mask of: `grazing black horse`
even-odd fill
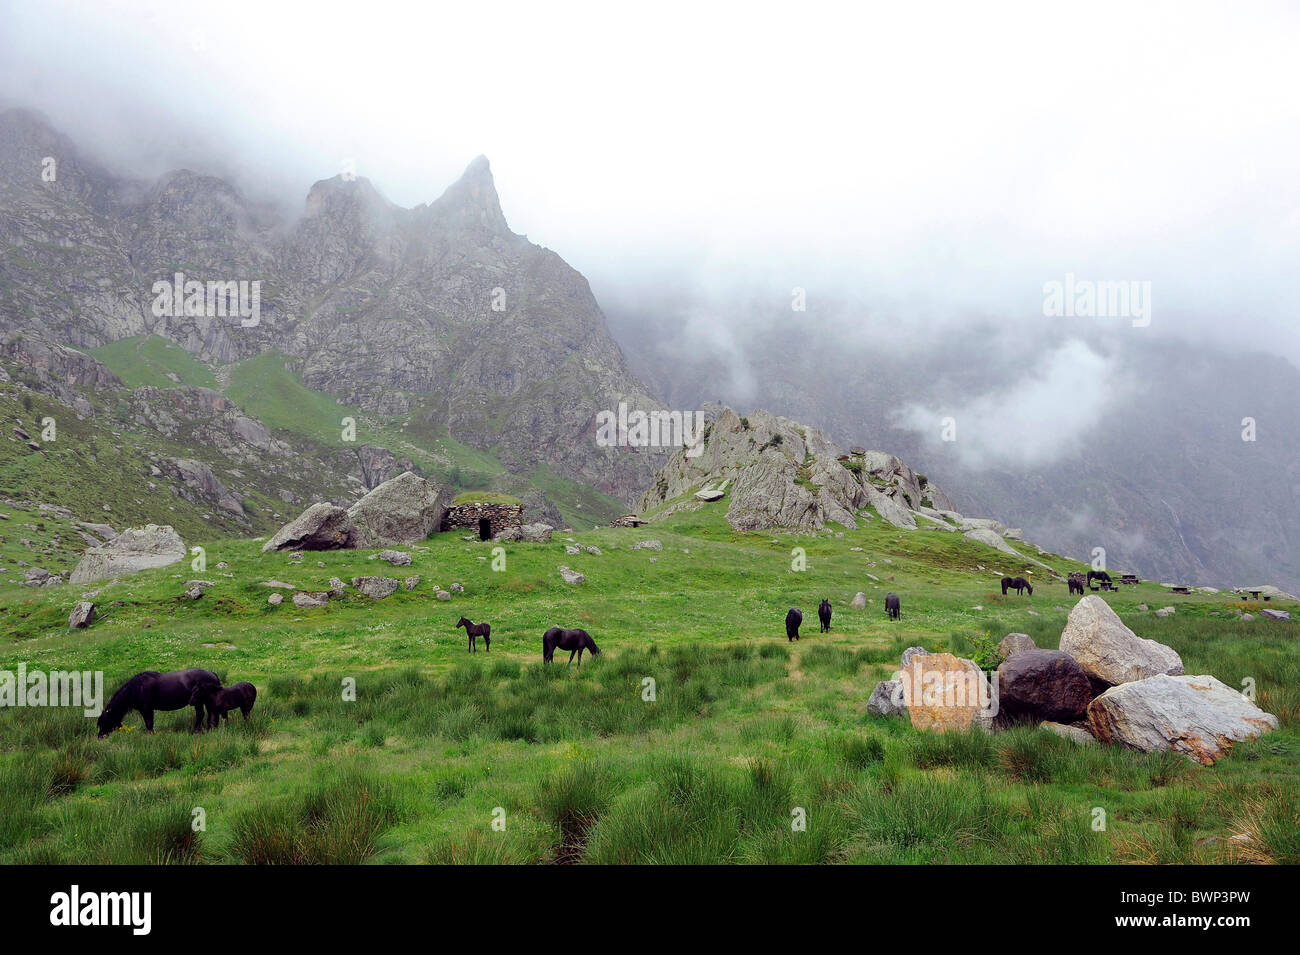
[[[885,605],[889,619],[894,620],[901,619],[901,603],[899,597],[893,592],[887,594],[885,601]]]
[[[480,636],[484,638],[485,646],[485,652],[490,652],[490,639],[491,627],[488,623],[475,624],[467,618],[461,616],[456,626],[465,628],[468,636],[468,648],[470,652],[476,652],[476,642],[475,638]]]
[[[216,727],[221,720],[229,721],[228,712],[234,709],[240,710],[245,721],[247,721],[255,703],[257,692],[253,684],[246,682],[242,682],[226,688],[204,683],[197,685],[191,695],[190,705],[203,704],[207,710],[209,727]]]
[[[1092,586],[1094,580],[1100,581],[1106,585],[1112,584],[1112,579],[1106,571],[1099,571],[1089,570],[1087,573],[1087,582],[1089,589],[1099,589]]]
[[[828,599],[823,599],[818,608],[818,614],[821,626],[820,632],[824,633],[829,632],[831,628],[832,607]]]
[[[174,711],[192,704],[195,708],[194,732],[198,732],[203,724],[205,704],[191,701],[196,687],[206,684],[219,690],[220,682],[216,674],[204,669],[194,669],[164,673],[148,671],[137,674],[116,691],[98,718],[98,736],[104,738],[121,726],[126,715],[132,710],[138,710],[143,718],[146,731],[153,732],[154,711]]]
[[[1018,595],[1023,595],[1026,589],[1031,596],[1033,592],[1032,586],[1024,577],[1003,577],[1001,581],[1002,593],[1005,597],[1009,589],[1014,589]]]
[[[1072,595],[1076,593],[1082,596],[1084,592],[1084,587],[1085,579],[1083,573],[1079,572],[1070,572],[1067,580],[1068,584],[1069,592]]]
[[[571,664],[576,653],[580,667],[582,651],[587,650],[594,656],[601,653],[591,636],[583,629],[563,629],[554,627],[547,630],[543,636],[543,652],[544,662],[552,662],[554,651],[558,649],[571,651],[569,662]]]
[[[788,642],[792,642],[800,639],[799,630],[803,617],[802,612],[796,608],[791,608],[788,612],[785,621]]]

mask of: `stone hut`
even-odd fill
[[[634,528],[644,526],[647,522],[635,514],[626,514],[613,521],[610,526],[617,527],[629,527]]]
[[[440,529],[444,531],[458,528],[467,529],[477,534],[480,540],[488,540],[496,537],[508,528],[522,526],[522,505],[472,502],[449,507],[445,513]]]

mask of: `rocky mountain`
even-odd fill
[[[647,411],[661,407],[628,369],[585,279],[554,253],[509,230],[487,160],[480,156],[437,200],[408,210],[389,203],[367,179],[340,175],[315,183],[296,217],[248,198],[227,181],[181,169],[150,183],[109,173],[33,113],[11,109],[0,114],[0,330],[11,343],[17,334],[44,344],[89,349],[137,336],[160,335],[217,369],[265,353],[281,354],[305,385],[382,418],[400,419],[414,429],[437,431],[493,454],[512,472],[526,474],[539,465],[627,501],[649,484],[656,467],[651,450],[596,446],[594,415],[623,401]],[[208,292],[194,308],[187,286],[182,297],[166,295],[178,272]],[[237,283],[220,287],[214,300],[209,283]]]
[[[619,303],[607,307],[613,332],[634,359],[634,370],[672,405],[685,408],[720,400],[739,408],[764,407],[825,429],[839,444],[887,448],[946,487],[959,508],[1001,517],[1051,551],[1089,560],[1095,547],[1105,548],[1108,567],[1169,581],[1228,587],[1273,580],[1294,591],[1300,582],[1300,456],[1300,422],[1291,410],[1300,405],[1300,370],[1283,358],[1260,351],[1268,342],[1244,343],[1242,351],[1207,350],[1173,338],[1101,336],[1091,328],[1043,328],[1009,342],[995,328],[975,322],[968,331],[946,330],[941,340],[926,340],[921,330],[872,333],[865,318],[856,333],[798,331],[807,347],[792,348],[788,316],[756,309],[728,353],[727,374],[718,374],[716,362],[684,359],[691,330],[674,316],[689,314],[679,301]],[[927,439],[899,422],[898,412],[913,403],[957,409],[1033,375],[1054,345],[1078,335],[1107,356],[1129,391],[1098,417],[1079,413],[1067,391],[1049,415],[1077,441],[1055,459],[1022,463],[969,460],[960,446]],[[1242,419],[1249,416],[1259,424],[1256,441],[1242,441]]]

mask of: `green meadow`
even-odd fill
[[[991,646],[1014,630],[1054,649],[1073,599],[1041,569],[940,530],[899,531],[875,519],[841,535],[737,534],[725,523],[725,501],[639,530],[558,531],[549,544],[477,542],[446,532],[410,548],[413,566],[393,568],[364,551],[262,554],[258,540],[185,540],[206,548],[206,570],[181,564],[79,588],[0,586],[0,669],[104,670],[106,696],[136,671],[209,667],[227,683],[250,680],[260,691],[253,717],[197,736],[188,733],[192,710],[158,714],[155,734],[144,734],[138,713],[104,741],[79,709],[0,710],[0,863],[747,863],[1294,863],[1300,860],[1300,663],[1293,624],[1239,620],[1235,594],[1176,596],[1148,582],[1105,597],[1136,633],[1174,646],[1190,673],[1211,673],[1233,687],[1253,679],[1261,707],[1280,716],[1282,727],[1205,768],[1181,756],[1075,744],[1033,727],[997,734],[927,734],[866,713],[867,697],[911,644],[986,659]],[[423,580],[379,602],[355,592],[312,611],[267,603],[272,579],[314,592],[367,573]],[[604,652],[577,665],[541,663],[541,634],[550,626],[584,627]],[[99,616],[88,630],[69,631],[67,615],[82,592],[94,591]],[[461,616],[493,625],[491,651],[468,654]],[[997,575],[1034,570],[1033,597],[1000,596]],[[804,610],[803,640],[787,643],[782,620],[791,605]],[[831,631],[819,635],[815,609],[824,596],[836,607]],[[887,621],[882,602],[891,589],[902,597],[902,621]],[[182,595],[189,578],[213,581],[201,600]],[[564,584],[561,564],[585,574],[583,585]],[[1041,558],[1063,573],[1081,565],[1047,554]],[[863,612],[848,607],[859,589],[871,600]],[[1168,620],[1136,608],[1177,606]],[[465,587],[446,602],[434,596],[455,582]],[[662,541],[662,551],[631,548],[646,538]],[[795,570],[794,547],[806,552],[806,570]]]

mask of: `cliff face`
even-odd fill
[[[151,184],[117,178],[80,155],[73,143],[29,112],[0,112],[0,330],[85,349],[152,332],[219,366],[274,349],[288,356],[306,384],[375,414],[401,416],[442,427],[467,444],[493,451],[510,469],[525,472],[540,464],[628,501],[650,483],[657,455],[596,447],[594,416],[622,401],[646,411],[661,407],[630,372],[585,279],[554,253],[509,230],[487,160],[479,156],[437,201],[408,210],[389,203],[364,178],[323,180],[312,187],[296,221],[249,200],[221,179],[180,169]],[[237,315],[187,314],[179,307],[157,313],[154,282],[172,282],[177,271],[198,282],[260,282],[256,324]]]

